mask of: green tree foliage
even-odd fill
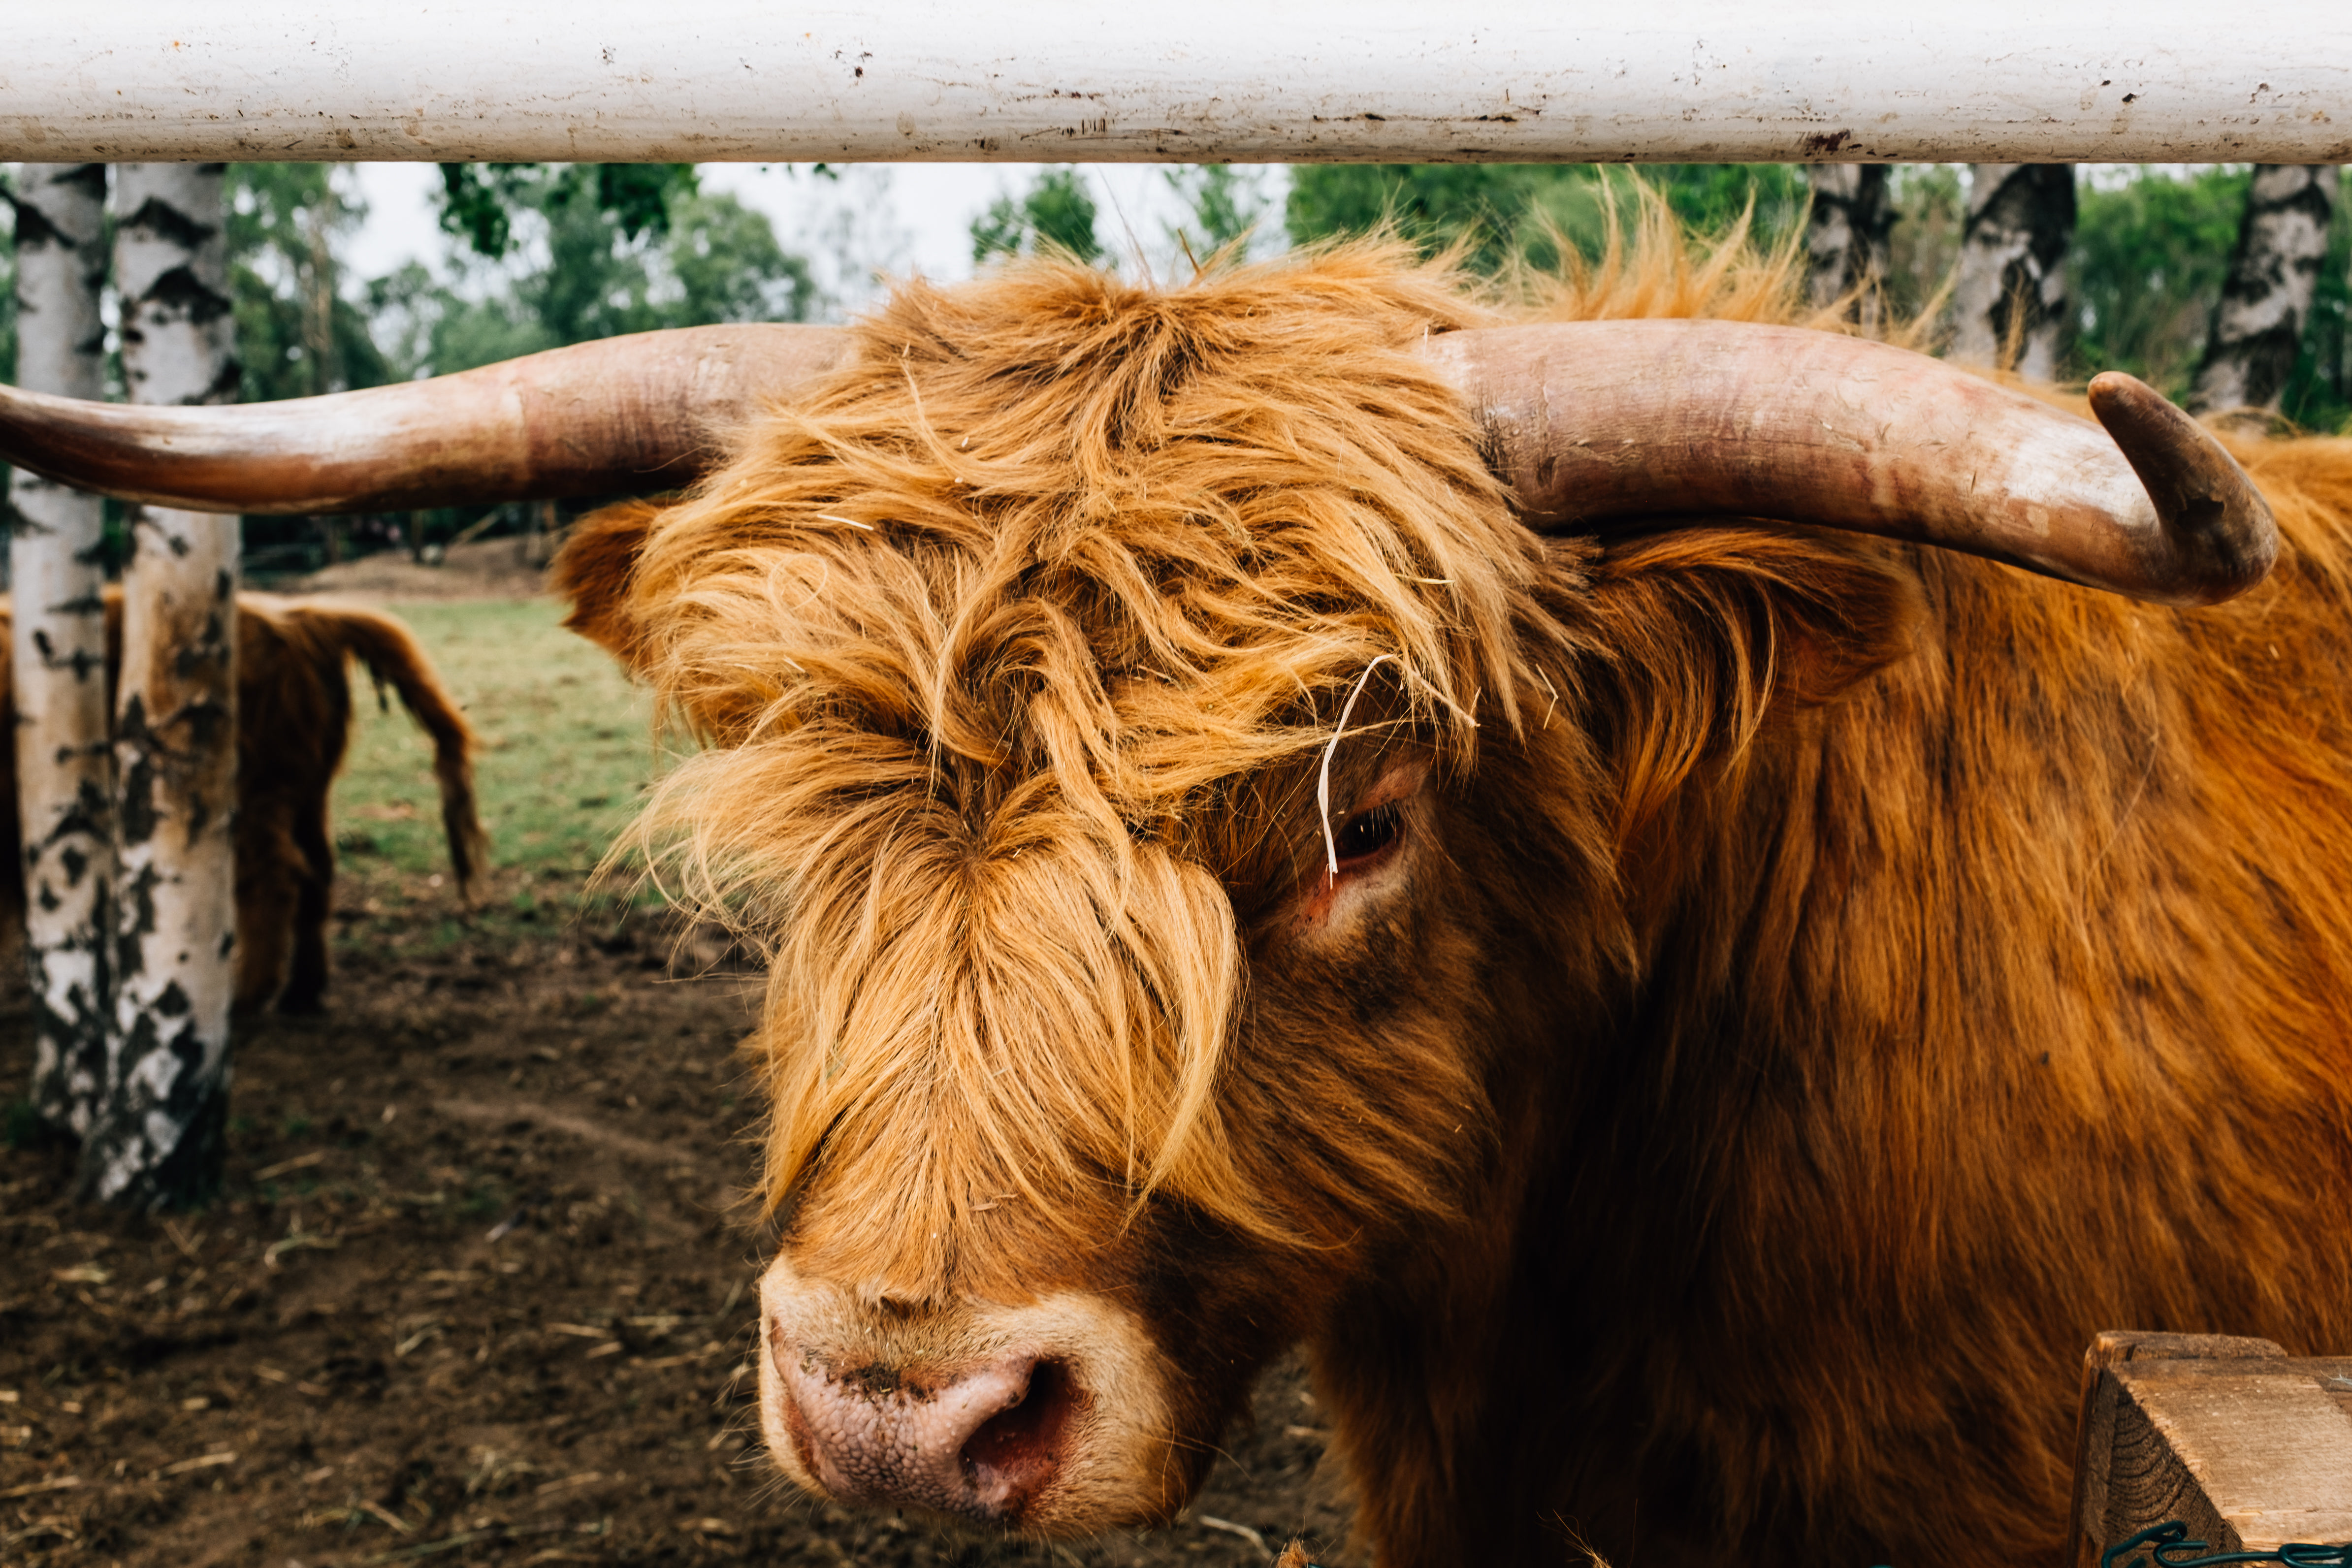
[[[350,195],[336,166],[318,163],[231,164],[226,177],[227,239],[238,350],[245,368],[239,396],[246,402],[270,401],[378,384],[390,378],[391,369],[371,332],[371,311],[347,294],[337,248],[365,220],[365,206]]]
[[[1095,233],[1097,208],[1077,169],[1066,165],[1043,171],[1021,197],[1001,196],[971,225],[974,261],[984,262],[999,255],[1059,253],[1087,265],[1101,261],[1105,253]]]
[[[445,230],[467,241],[475,252],[494,261],[503,256],[513,242],[515,214],[529,207],[545,211],[589,198],[632,241],[642,233],[667,234],[674,204],[695,193],[699,185],[692,164],[631,164],[446,163],[440,165],[445,184],[440,220]]]
[[[1165,172],[1169,183],[1189,208],[1189,221],[1173,227],[1170,235],[1199,262],[1253,234],[1264,218],[1265,204],[1256,176],[1241,172],[1229,164],[1184,165]]]
[[[372,307],[398,337],[396,358],[412,369],[444,373],[562,345],[636,331],[730,321],[806,319],[818,302],[807,259],[783,251],[767,220],[731,196],[701,193],[688,165],[490,165],[446,168],[442,223],[474,256],[457,287],[437,284],[421,267],[405,269],[371,286]]]
[[[1459,245],[1470,267],[1491,275],[1516,262],[1546,271],[1559,266],[1559,238],[1591,255],[1605,244],[1610,207],[1626,197],[1625,175],[1599,166],[1574,164],[1325,164],[1295,169],[1285,219],[1291,240],[1302,245],[1391,225],[1431,251]],[[1795,165],[1664,165],[1645,166],[1637,176],[1661,193],[1676,214],[1703,232],[1720,232],[1753,206],[1756,233],[1767,245],[1780,240],[1801,219],[1809,197],[1801,170]]]
[[[2138,170],[2111,183],[2085,180],[2078,191],[2077,229],[2071,256],[2078,310],[2075,358],[2084,374],[2114,368],[2139,376],[2176,398],[2185,395],[2200,355],[2238,229],[2250,173],[2243,164],[2200,168],[2180,178],[2168,172]]]

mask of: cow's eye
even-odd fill
[[[1353,815],[1341,824],[1334,834],[1335,850],[1342,866],[1369,860],[1395,842],[1402,829],[1402,802],[1390,802]]]

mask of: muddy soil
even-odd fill
[[[661,936],[573,933],[495,950],[344,953],[323,1020],[257,1019],[239,1038],[226,1185],[212,1206],[166,1221],[78,1208],[66,1199],[70,1154],[51,1145],[0,1148],[0,1563],[205,1565],[773,1563],[823,1564],[1264,1564],[1289,1536],[1339,1542],[1346,1514],[1320,1465],[1325,1424],[1295,1367],[1270,1377],[1202,1498],[1170,1529],[1069,1545],[972,1542],[892,1517],[853,1514],[782,1491],[750,1430],[758,1235],[741,1202],[754,1110],[733,1051],[756,1002],[757,977],[730,971],[676,979]],[[15,1098],[30,1068],[21,988],[0,1009],[0,1095]]]

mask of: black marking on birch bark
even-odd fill
[[[102,947],[96,951],[97,992],[78,983],[67,988],[68,1011],[52,1007],[48,987],[37,984],[33,987],[37,1051],[39,1059],[33,1082],[36,1113],[47,1123],[78,1132],[86,1128],[94,1113],[96,1096],[103,1079],[106,1039],[112,1014]]]
[[[19,255],[54,246],[74,246],[73,238],[58,228],[34,201],[0,192],[0,200],[5,200],[14,214],[15,243]]]
[[[194,253],[218,232],[215,227],[193,217],[161,197],[149,195],[133,214],[118,221],[118,232],[144,232],[169,245]]]
[[[148,725],[143,694],[134,692],[126,699],[117,724],[117,747],[131,753],[135,759],[121,772],[117,825],[123,845],[143,844],[152,837],[160,820],[155,802],[156,771],[154,758],[163,748],[161,739]],[[148,929],[152,929],[152,909]]]
[[[85,1139],[77,1185],[79,1196],[150,1211],[187,1207],[209,1197],[218,1185],[226,1128],[226,1071],[225,1057],[216,1071],[206,1072],[205,1046],[193,1021],[165,1039],[158,1033],[152,1012],[142,1010],[123,1045],[117,1090],[108,1112]],[[147,1073],[133,1071],[166,1052],[173,1063],[167,1091],[158,1097],[146,1088]],[[160,1145],[153,1134],[159,1123],[165,1134]]]
[[[46,629],[37,629],[33,633],[33,642],[42,667],[52,670],[68,669],[78,683],[103,671],[103,656],[93,650],[78,647],[62,659],[58,656],[54,644]],[[69,604],[49,607],[52,612],[73,611],[78,607]],[[71,754],[61,751],[60,759]]]
[[[165,269],[149,287],[136,304],[149,326],[184,322],[197,327],[206,326],[233,312],[233,301],[198,278],[191,265],[183,265]]]
[[[141,866],[135,877],[118,886],[115,974],[120,981],[144,973],[144,940],[156,927],[154,890],[161,881],[152,866]]]
[[[203,393],[187,401],[192,403],[213,404],[234,402],[242,382],[242,362],[232,355],[226,359],[213,381]]]
[[[81,852],[71,841],[87,838],[104,841],[112,816],[109,804],[94,780],[84,779],[79,782],[72,803],[58,817],[52,829],[27,858],[64,842],[68,866]]]
[[[131,753],[135,760],[121,771],[119,826],[123,845],[143,843],[152,839],[164,814],[157,802],[160,783],[167,799],[185,799],[188,815],[187,839],[196,841],[214,819],[216,803],[199,786],[206,772],[205,760],[233,742],[234,715],[230,705],[209,694],[186,703],[160,725],[149,724],[142,694],[133,693],[126,701],[118,725],[118,748]],[[183,677],[205,671],[206,664],[184,664],[173,673]],[[184,745],[175,747],[163,739],[166,727],[183,731]]]

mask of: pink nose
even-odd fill
[[[787,1423],[804,1466],[827,1491],[842,1500],[920,1508],[989,1522],[1014,1524],[1056,1473],[1080,1395],[1064,1364],[1021,1355],[943,1374],[876,1364],[845,1368],[780,1342],[772,1351],[785,1385]]]

